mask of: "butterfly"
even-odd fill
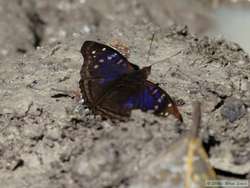
[[[106,45],[93,41],[85,41],[81,48],[81,54],[83,55],[84,61],[80,73],[81,77],[79,83],[81,93],[85,103],[95,114],[99,114],[105,118],[112,118],[121,120],[125,120],[130,116],[132,109],[140,109],[143,111],[152,111],[155,115],[166,116],[170,114],[174,115],[178,120],[182,121],[182,117],[175,103],[165,91],[157,85],[147,80],[148,77],[151,71],[151,66],[147,66],[140,69],[137,65],[131,63],[118,51]]]

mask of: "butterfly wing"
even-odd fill
[[[148,81],[139,79],[132,79],[128,82],[121,83],[116,81],[124,76],[139,70],[138,66],[128,62],[126,58],[117,51],[103,44],[92,41],[85,41],[81,49],[84,60],[84,63],[81,69],[80,88],[84,99],[87,104],[98,113],[107,117],[113,117],[119,119],[124,119],[124,117],[128,117],[133,109],[140,109],[144,111],[153,111],[155,114],[164,115],[168,113],[175,115],[178,119],[182,121],[182,118],[174,102],[166,92],[156,85]]]
[[[154,113],[158,115],[167,116],[168,114],[172,114],[173,115],[182,122],[183,120],[183,119],[175,103],[167,93],[157,85],[149,81],[146,81],[145,84],[146,89],[148,92],[147,96],[148,95],[150,95],[149,99],[148,100],[151,105],[151,109],[154,104]]]
[[[114,49],[106,45],[92,41],[85,41],[81,48],[81,52],[83,56],[84,60],[84,63],[82,67],[81,73],[81,77],[84,78],[102,78],[106,83],[110,81],[114,80],[120,77],[120,76],[124,74],[129,73],[135,70],[139,70],[139,67],[129,62],[128,61],[124,56]]]
[[[81,48],[81,52],[84,58],[84,62],[81,68],[80,74],[81,78],[79,83],[82,94],[84,99],[87,104],[94,105],[112,86],[113,82],[119,78],[123,75],[140,69],[138,66],[128,62],[126,58],[114,49],[106,45],[92,41],[85,41]]]
[[[121,119],[124,117],[129,116],[133,109],[140,109],[143,111],[153,111],[155,114],[163,116],[170,114],[174,115],[178,119],[182,122],[182,117],[178,110],[176,105],[174,102],[166,92],[155,84],[147,80],[142,83],[138,83],[123,85],[111,92],[109,96],[105,97],[98,107],[98,111],[103,115],[109,117],[113,117]]]

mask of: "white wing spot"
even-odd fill
[[[105,46],[103,49],[102,47],[102,51],[106,51],[106,50]]]
[[[102,63],[104,62],[104,59],[100,59],[99,62]]]
[[[117,63],[118,65],[122,63],[123,61],[121,58]]]
[[[112,56],[108,56],[107,59],[110,60],[112,59]]]
[[[95,64],[94,69],[96,69],[100,66],[96,65]]]
[[[159,109],[159,107],[160,106],[156,105],[154,107],[155,110]]]
[[[169,102],[168,107],[172,107],[172,104],[170,103]]]
[[[152,94],[155,95],[158,91],[159,90],[155,89]]]
[[[164,116],[168,116],[169,114],[170,113],[166,112],[165,111]]]
[[[162,98],[158,98],[157,102],[158,100],[158,103],[160,103],[162,102]]]
[[[95,54],[97,52],[94,50],[93,49],[92,54]]]

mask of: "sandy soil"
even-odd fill
[[[191,125],[192,102],[198,100],[202,102],[203,119],[200,136],[209,155],[210,161],[220,178],[248,179],[250,170],[250,115],[250,58],[239,45],[220,39],[203,38],[190,34],[184,26],[168,26],[174,21],[173,16],[162,7],[156,15],[158,5],[150,5],[149,1],[120,1],[116,0],[100,1],[93,0],[65,1],[8,1],[1,0],[0,43],[0,150],[0,176],[1,188],[51,188],[68,187],[77,188],[82,187],[86,188],[129,187],[132,179],[138,175],[148,159],[154,160],[160,152],[168,151],[169,147],[183,136],[177,129],[189,129]],[[79,73],[83,60],[79,50],[84,40],[95,40],[108,43],[114,39],[119,39],[130,48],[130,61],[141,66],[145,66],[151,37],[153,32],[157,33],[151,51],[149,64],[155,61],[163,59],[181,51],[178,55],[152,68],[151,80],[158,83],[176,100],[181,99],[186,103],[179,108],[184,118],[185,124],[181,125],[173,117],[162,118],[138,111],[133,113],[129,122],[113,122],[96,117],[82,104],[61,92],[53,89],[73,91],[78,90]],[[162,21],[163,16],[167,21]]]

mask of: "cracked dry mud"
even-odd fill
[[[139,24],[141,20],[131,17],[124,21],[126,6],[119,13],[111,11],[110,15],[118,19],[111,22],[106,18],[95,18],[88,11],[76,18],[76,23],[61,24],[56,20],[55,15],[43,14],[47,6],[53,9],[50,5],[41,3],[38,9],[39,16],[45,23],[45,29],[40,42],[45,44],[35,50],[31,50],[34,44],[34,32],[25,38],[27,31],[31,31],[29,24],[23,25],[25,34],[17,39],[11,38],[14,43],[0,41],[11,46],[9,53],[13,49],[13,53],[1,57],[0,72],[0,179],[2,188],[18,188],[22,187],[43,188],[70,187],[74,188],[129,187],[132,179],[137,176],[149,160],[157,158],[157,154],[167,152],[169,147],[182,137],[177,128],[188,129],[191,125],[192,102],[198,100],[202,102],[203,119],[200,134],[212,164],[220,178],[249,179],[250,165],[250,120],[249,116],[250,100],[250,58],[237,44],[220,39],[198,38],[189,33],[182,27],[170,27],[160,30],[155,24]],[[83,105],[74,99],[53,89],[73,91],[78,90],[79,72],[83,61],[79,50],[84,40],[99,40],[108,44],[113,39],[118,39],[124,42],[130,49],[129,61],[137,64],[141,67],[146,65],[146,58],[151,37],[153,32],[157,33],[153,44],[149,63],[163,59],[181,51],[178,55],[152,67],[152,73],[149,79],[160,84],[175,100],[181,99],[186,103],[179,107],[184,119],[185,125],[180,125],[173,117],[163,118],[138,111],[133,111],[130,122],[113,122],[96,117]],[[55,31],[58,25],[66,31],[67,35],[51,39],[48,33]],[[88,17],[86,24],[90,25],[91,32],[81,32],[77,29],[83,17]],[[110,1],[100,12],[105,14],[116,1]],[[26,54],[17,50],[19,41],[22,45],[27,43]],[[81,10],[75,5],[76,12]],[[87,6],[94,6],[94,1]],[[91,25],[98,20],[98,25]]]

